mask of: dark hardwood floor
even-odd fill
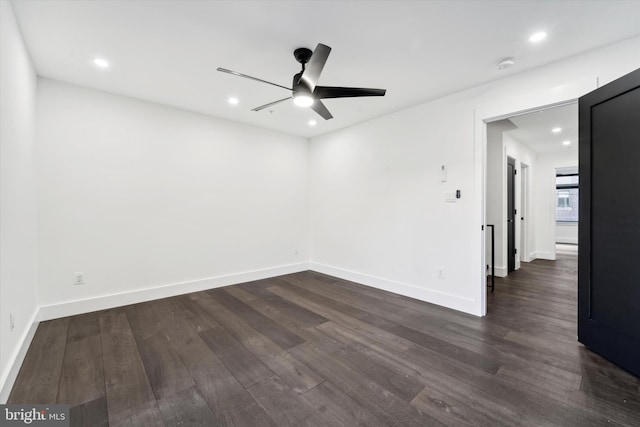
[[[576,340],[576,256],[562,251],[557,262],[539,260],[525,265],[505,279],[497,279],[495,293],[488,295],[489,316],[479,318],[316,273],[306,272],[40,323],[10,398],[10,403],[66,403],[71,405],[71,424],[75,426],[389,426],[565,426],[640,425],[640,381],[582,347]]]

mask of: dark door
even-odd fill
[[[515,255],[516,251],[515,244],[515,196],[515,163],[514,159],[508,158],[507,165],[507,249],[508,271],[509,272],[515,271]]]
[[[579,222],[578,339],[587,347],[639,377],[640,375],[640,69],[579,98],[580,197]]]

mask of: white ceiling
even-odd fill
[[[569,1],[475,1],[261,1],[187,1],[15,0],[11,1],[37,71],[41,76],[307,137],[315,136],[363,121],[640,34],[640,0]],[[288,86],[299,67],[291,52],[298,47],[314,48],[318,42],[333,48],[320,80],[321,85],[387,88],[385,98],[331,99],[324,102],[336,118],[326,122],[309,109],[301,109],[288,102],[257,113],[251,108],[288,96],[288,91],[215,71],[220,66]],[[548,38],[536,46],[528,42],[529,34],[541,30],[548,31]],[[495,63],[506,57],[515,57],[516,65],[499,72]],[[109,70],[97,70],[91,61],[99,55],[111,63]],[[227,103],[228,96],[238,96],[240,104],[233,107]],[[318,125],[312,128],[307,125],[308,119],[317,119]]]
[[[543,110],[513,117],[509,119],[517,128],[505,132],[527,146],[533,151],[537,153],[547,153],[561,151],[571,151],[577,153],[578,149],[578,103]],[[558,133],[553,133],[552,129],[558,127],[562,131]],[[567,140],[572,142],[569,146],[565,146],[561,143]]]

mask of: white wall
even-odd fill
[[[468,238],[481,226],[469,220],[473,211],[472,184],[473,176],[468,169],[473,163],[473,139],[465,137],[473,131],[472,111],[467,105],[466,114],[460,114],[462,106],[447,99],[383,117],[336,133],[313,139],[311,144],[312,216],[312,268],[331,274],[386,288],[394,291],[467,311],[472,309],[472,302],[466,300],[473,287],[473,273],[466,267],[474,249],[468,242]],[[461,198],[454,203],[445,202],[445,192],[461,190]],[[440,165],[447,165],[447,182],[440,182]],[[444,280],[437,277],[437,268],[444,268]]]
[[[38,113],[39,289],[44,318],[132,302],[294,271],[306,270],[308,266],[308,144],[306,139],[47,80],[40,79],[38,95]],[[83,272],[86,285],[74,286],[74,272]],[[156,289],[171,284],[183,284],[179,286]]]
[[[536,230],[537,250],[536,257],[539,258],[555,260],[556,256],[555,245],[557,240],[556,235],[557,230],[556,221],[556,169],[561,168],[576,167],[578,164],[578,149],[575,145],[557,152],[540,154],[538,157],[538,173],[536,177],[534,189],[534,214],[536,217]],[[577,244],[577,233],[576,236],[576,242],[572,242]]]
[[[486,187],[486,223],[493,225],[495,262],[494,268],[496,276],[503,277],[507,275],[507,232],[506,221],[507,191],[506,187],[507,171],[506,163],[507,157],[504,131],[516,128],[510,120],[500,120],[487,124]],[[491,229],[488,227],[486,243],[486,264],[491,266]],[[486,274],[491,274],[489,269]]]
[[[510,120],[506,119],[488,123],[487,128],[486,187],[486,223],[494,225],[495,276],[504,277],[508,275],[508,267],[507,201],[507,157],[514,158],[516,172],[514,194],[514,205],[518,212],[515,223],[515,245],[518,250],[515,268],[519,270],[522,254],[522,244],[521,240],[522,224],[521,217],[527,217],[526,223],[528,234],[526,253],[534,252],[535,240],[533,236],[534,222],[534,217],[528,213],[522,212],[522,164],[527,165],[530,182],[535,170],[536,154],[512,136],[507,131],[517,128]],[[491,249],[490,228],[488,227],[486,243],[486,264],[491,266]],[[527,205],[531,207],[531,188],[528,194],[529,199]],[[529,256],[524,258],[529,261]],[[486,274],[491,274],[489,269]]]
[[[36,223],[35,144],[35,118],[36,76],[16,22],[9,2],[2,0],[0,4],[0,402],[5,402],[26,350],[22,343],[28,345],[37,308]],[[11,329],[10,314],[15,315],[15,327]]]
[[[484,220],[483,190],[485,129],[483,120],[574,98],[594,89],[598,80],[603,84],[640,67],[640,38],[635,38],[508,78],[389,115],[311,140],[311,268],[478,315],[485,313],[484,254],[484,232],[480,230]],[[462,190],[462,198],[455,203],[444,203],[445,191]],[[448,183],[439,182],[439,167],[442,163],[448,166]],[[437,278],[438,268],[444,268],[445,278]]]
[[[535,239],[533,231],[535,230],[535,218],[528,212],[522,212],[522,205],[523,193],[522,195],[523,164],[528,165],[529,183],[535,182],[535,176],[537,155],[525,145],[507,133],[504,133],[503,137],[505,148],[506,156],[515,159],[515,168],[516,172],[514,190],[515,195],[514,206],[518,213],[515,216],[515,246],[517,250],[515,257],[515,268],[519,270],[522,257],[522,223],[521,218],[526,216],[527,220],[526,225],[528,229],[528,239],[526,251],[529,255],[535,246]],[[528,195],[529,199],[528,207],[531,207],[531,196],[532,190],[530,186]],[[503,244],[506,249],[507,246],[506,232],[505,234]],[[504,164],[506,176],[506,158]],[[506,198],[506,180],[504,188]],[[505,216],[506,214],[506,203],[505,205]],[[507,266],[505,258],[505,268]]]
[[[504,126],[512,123],[506,120],[502,120],[487,124],[486,167],[486,223],[493,226],[493,228],[487,227],[487,238],[485,243],[486,257],[486,265],[490,266],[493,264],[496,275],[502,277],[506,274],[506,268],[503,253],[504,249],[502,246],[504,229],[503,225],[504,215],[504,206],[506,202],[503,198],[503,184],[505,177],[505,168],[503,167],[504,155],[503,136]],[[493,255],[495,255],[495,261],[492,257],[491,245],[492,245],[491,235],[492,231],[494,236],[493,243]],[[487,270],[487,274],[491,274],[491,270]]]
[[[529,168],[528,173],[531,180],[535,169],[536,154],[506,132],[517,127],[510,121],[506,119],[487,124],[486,209],[486,223],[494,225],[495,276],[504,277],[508,275],[508,253],[507,214],[507,158],[513,158],[516,172],[514,194],[514,205],[518,212],[515,218],[515,246],[518,250],[515,256],[515,269],[519,269],[522,255],[522,224],[521,217],[527,217],[526,223],[528,234],[526,253],[530,253],[535,244],[535,240],[531,237],[534,226],[534,217],[522,211],[522,163],[526,164]],[[489,228],[485,244],[487,257],[486,264],[491,265],[491,245]],[[527,196],[531,198],[531,190]],[[524,258],[529,261],[529,256]],[[527,205],[531,205],[530,199]]]
[[[578,244],[578,223],[567,223],[558,222],[556,225],[556,243],[574,244]]]

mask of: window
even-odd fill
[[[579,198],[579,178],[577,174],[572,174],[568,175],[556,175],[556,222],[578,222]]]
[[[560,209],[570,209],[570,196],[569,191],[557,190],[557,208]]]

